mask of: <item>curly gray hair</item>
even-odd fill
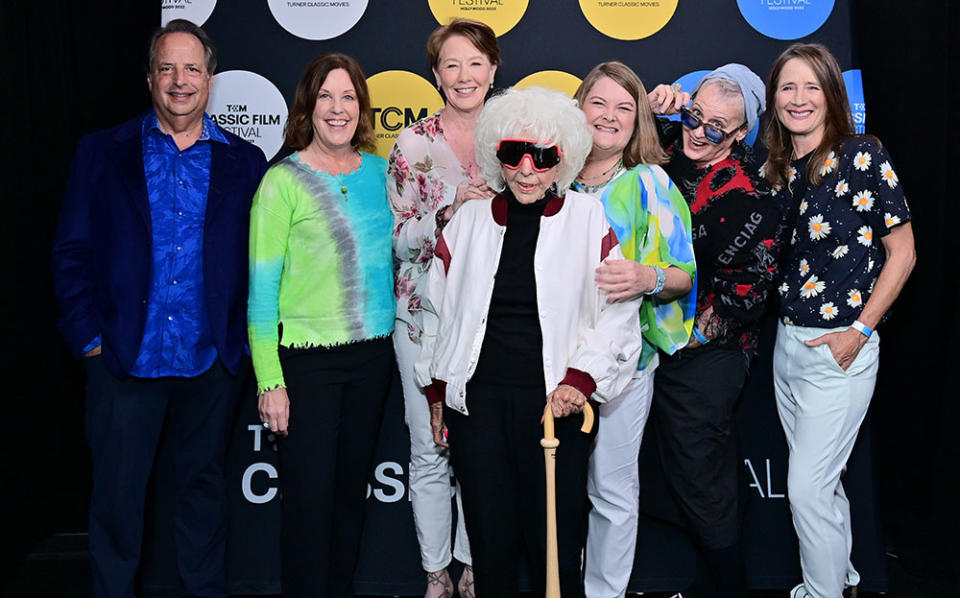
[[[562,197],[582,168],[592,147],[593,139],[584,114],[575,101],[562,93],[537,86],[523,89],[509,88],[487,102],[478,121],[475,134],[475,153],[482,175],[493,190],[502,191],[505,183],[501,173],[501,164],[496,156],[497,144],[504,139],[519,138],[537,141],[546,145],[557,144],[563,153],[559,167],[558,195]]]

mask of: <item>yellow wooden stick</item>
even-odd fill
[[[555,436],[554,418],[549,402],[545,408],[543,417],[544,435],[540,443],[544,450],[546,477],[546,588],[545,598],[560,598],[557,529],[556,506],[556,488],[555,471],[556,449],[560,442]],[[585,403],[583,411],[584,422],[581,428],[581,432],[588,433],[592,430],[594,420],[594,413],[589,403]]]

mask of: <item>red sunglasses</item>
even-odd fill
[[[558,165],[563,154],[556,144],[545,145],[535,141],[522,139],[503,139],[498,144],[496,151],[496,156],[503,166],[512,169],[518,169],[526,156],[530,157],[533,169],[537,172],[544,172]]]

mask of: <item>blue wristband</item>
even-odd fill
[[[696,325],[692,330],[692,334],[696,340],[700,342],[703,345],[707,344],[711,341],[705,337]]]
[[[855,320],[850,327],[858,331],[866,337],[869,338],[873,335],[873,329],[867,326],[858,320]]]
[[[656,283],[654,288],[644,294],[652,296],[656,295],[663,291],[665,285],[665,281],[666,275],[664,269],[658,266],[650,266],[655,270],[656,274]]]

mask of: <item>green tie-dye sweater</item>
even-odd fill
[[[395,315],[392,266],[392,216],[385,192],[386,160],[363,152],[361,165],[356,172],[335,177],[312,169],[294,154],[268,169],[253,200],[250,228],[250,267],[248,321],[249,340],[259,392],[285,386],[277,346],[296,348],[339,345],[388,336],[393,330]],[[282,323],[282,340],[277,326]]]

